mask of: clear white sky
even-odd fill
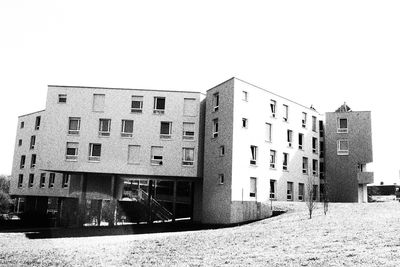
[[[333,111],[345,101],[354,110],[372,110],[372,118],[375,182],[399,183],[399,158],[400,144],[398,140],[400,107],[398,95],[400,84],[400,1],[394,1],[199,1],[17,1],[0,1],[0,173],[11,174],[11,169],[18,115],[44,109],[48,84],[185,90],[204,91],[233,76],[240,78],[308,106],[313,104],[319,112]]]

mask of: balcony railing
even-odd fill
[[[374,173],[372,172],[358,172],[357,174],[358,184],[369,184],[374,182]]]

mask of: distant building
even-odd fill
[[[369,201],[375,201],[379,202],[388,201],[392,201],[399,200],[400,198],[400,185],[394,185],[368,185],[368,195]]]
[[[368,164],[373,161],[372,146],[371,117],[370,111],[353,111],[345,104],[335,111],[326,113],[325,122],[325,151],[326,177],[329,200],[335,202],[367,202],[367,184],[373,183],[374,179],[373,172],[368,172]]]

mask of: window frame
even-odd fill
[[[69,187],[70,178],[68,173],[63,173],[62,178],[62,182],[61,186],[64,190],[65,189]]]
[[[58,103],[61,104],[66,104],[67,102],[67,94],[58,94]]]
[[[89,143],[89,154],[88,158],[89,162],[100,162],[101,158],[101,156],[102,144],[100,143]],[[93,155],[93,152],[94,146],[99,146],[100,150],[98,151],[100,152],[98,156]]]
[[[131,98],[131,113],[141,113],[143,112],[143,108],[144,96],[134,95],[132,95]],[[139,103],[139,107],[137,108],[138,107],[133,107],[134,103]],[[134,100],[134,98],[141,98],[141,100]]]
[[[35,125],[34,130],[39,130],[40,128],[41,120],[41,116],[36,116],[35,121]]]
[[[68,161],[77,161],[79,153],[79,143],[77,142],[68,142],[66,143],[66,147],[65,160]],[[73,149],[74,153],[75,154],[68,154],[69,150],[69,149]],[[75,145],[77,147],[69,147]]]
[[[349,140],[347,139],[341,139],[337,140],[337,155],[349,155]],[[347,150],[341,149],[341,142],[347,142]]]
[[[224,174],[218,174],[218,177],[219,185],[223,185],[225,181],[224,176]]]
[[[250,160],[250,164],[251,166],[255,166],[257,165],[257,161],[258,147],[254,145],[250,145],[251,155]]]
[[[195,138],[195,123],[191,122],[183,122],[182,127],[182,139],[185,140],[194,140]],[[193,131],[185,131],[185,125],[192,125],[193,127]],[[186,133],[193,133],[191,134],[187,135],[189,134]],[[192,126],[188,127],[191,128],[191,127]]]
[[[298,140],[299,140],[298,144],[298,148],[301,150],[303,150],[304,142],[304,135],[303,133],[299,133],[298,136]]]
[[[20,162],[20,169],[24,169],[25,168],[26,160],[26,155],[21,155]]]
[[[134,120],[124,119],[122,119],[121,122],[121,132],[120,134],[122,138],[129,138],[133,137],[134,124]],[[126,127],[127,122],[131,122],[132,124],[132,130],[131,132],[127,132],[126,130],[127,126]]]
[[[287,184],[287,201],[292,201],[294,200],[293,193],[294,193],[293,182],[288,181]]]
[[[214,118],[216,119],[213,119],[213,131],[212,136],[213,138],[217,138],[219,134],[219,122],[218,118]]]
[[[257,177],[250,177],[250,181],[249,196],[251,198],[256,198],[257,196]],[[253,189],[252,186],[254,182],[254,191],[251,189]]]
[[[272,199],[276,199],[276,184],[278,182],[274,179],[270,179],[270,187],[269,194],[270,192],[269,198]]]
[[[312,116],[312,130],[313,132],[317,132],[317,120],[316,116]]]
[[[287,129],[287,139],[288,147],[292,148],[293,140],[293,130]]]
[[[246,118],[242,118],[242,128],[247,129],[248,127],[248,119]]]
[[[271,116],[272,118],[276,118],[276,117],[277,101],[272,99],[270,101],[270,108]]]
[[[172,122],[170,121],[161,121],[160,124],[160,139],[171,139],[172,137]],[[162,133],[163,127],[163,125],[168,125],[168,133]]]
[[[305,193],[304,189],[305,191],[304,183],[299,183],[298,186],[298,200],[300,201],[304,201],[304,191]]]
[[[318,164],[319,166],[318,160],[314,159],[312,159],[312,175],[314,176],[318,176],[318,166],[319,168]]]
[[[50,173],[49,176],[49,181],[48,188],[54,188],[55,178],[55,173]]]
[[[222,157],[225,155],[225,146],[224,145],[220,145],[219,148],[219,156]]]
[[[31,160],[30,167],[31,169],[36,167],[36,164],[37,158],[36,154],[32,154],[31,156]]]
[[[36,136],[34,135],[32,135],[30,141],[30,148],[28,149],[32,150],[35,149],[36,141]]]
[[[307,175],[308,175],[309,172],[308,167],[309,162],[308,161],[308,157],[302,157],[302,174]]]
[[[150,164],[153,166],[162,166],[163,164],[163,153],[160,154],[162,155],[155,155],[153,149],[154,148],[161,148],[162,152],[163,151],[163,147],[161,146],[151,146],[151,153]]]
[[[284,109],[283,107],[284,112],[283,119],[284,122],[288,122],[289,114],[289,106],[285,104],[283,104]]]
[[[18,177],[18,182],[17,186],[18,188],[22,188],[23,186],[23,174],[19,174]]]
[[[317,154],[318,154],[318,139],[316,137],[312,137],[312,153]]]
[[[276,169],[276,150],[270,150],[270,169]]]
[[[183,147],[182,150],[182,166],[189,167],[190,167],[194,166],[195,156],[195,148],[193,147]],[[188,151],[192,151],[193,159],[191,160],[187,160],[186,158],[187,154],[186,154]],[[190,152],[189,153],[190,156]]]
[[[246,102],[248,102],[248,92],[243,90],[242,91],[242,100]]]
[[[78,135],[80,134],[81,118],[82,117],[69,117],[68,124],[68,134],[71,135]],[[78,129],[71,129],[71,122],[73,121],[77,121],[77,126],[76,128]]]
[[[290,153],[284,152],[283,152],[283,159],[282,168],[284,171],[288,171],[289,154]]]
[[[265,123],[266,125],[266,142],[267,142],[271,143],[272,141],[272,124],[267,122]]]
[[[34,174],[32,173],[29,174],[28,183],[28,188],[32,188],[34,184]]]
[[[103,118],[99,118],[99,127],[98,136],[101,137],[110,137],[111,133],[111,119]],[[104,122],[108,122],[108,128],[107,130],[103,130]]]
[[[337,117],[337,133],[348,133],[348,118],[339,117],[338,119]],[[340,123],[341,120],[345,120],[346,122],[346,128],[341,128],[341,124]]]
[[[212,98],[213,112],[215,112],[219,110],[219,92],[215,92],[217,93],[214,93]]]
[[[45,188],[46,184],[46,173],[41,173],[40,176],[40,182],[39,187],[41,188]]]
[[[307,113],[306,112],[302,112],[302,128],[308,128],[306,127],[307,125]]]
[[[153,114],[165,114],[166,102],[166,97],[156,96],[154,97],[153,110]],[[160,108],[159,110],[158,105],[158,101],[160,100],[164,100],[164,105],[163,109]]]

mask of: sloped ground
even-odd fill
[[[330,204],[328,214],[324,216],[321,203],[317,208],[312,219],[308,219],[305,203],[273,203],[280,209],[285,208],[290,211],[283,215],[241,226],[221,229],[170,233],[74,238],[40,239],[28,239],[24,233],[0,233],[0,265],[47,265],[114,266],[119,265],[204,266],[229,265],[242,266],[398,266],[400,262],[400,202],[390,203],[346,204]]]

